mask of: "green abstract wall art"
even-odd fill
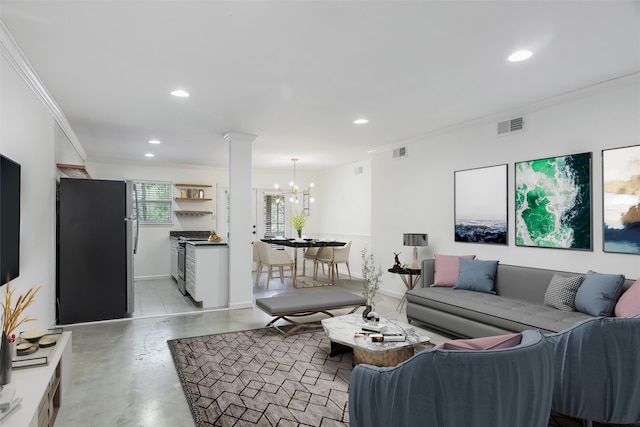
[[[587,250],[592,250],[591,178],[592,153],[584,153],[515,163],[515,210],[516,246],[522,246]]]
[[[605,252],[610,252],[634,254],[640,254],[640,145],[606,150],[602,150],[603,180],[603,248]]]

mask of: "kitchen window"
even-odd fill
[[[171,182],[149,181],[134,181],[135,196],[137,208],[134,213],[140,224],[172,224],[172,201],[173,191]]]

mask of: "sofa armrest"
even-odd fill
[[[424,259],[421,263],[421,276],[420,283],[422,288],[431,286],[434,282],[435,268],[435,259]]]

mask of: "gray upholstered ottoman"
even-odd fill
[[[334,315],[328,311],[330,310],[353,308],[349,313],[353,313],[361,306],[366,306],[366,298],[340,289],[332,288],[322,288],[320,289],[305,289],[295,293],[274,296],[274,297],[256,299],[256,306],[268,314],[275,317],[266,326],[274,326],[286,336],[301,328],[308,327],[321,327],[320,322],[315,322],[301,323],[291,319],[291,317],[307,316],[313,314],[322,313],[330,317]],[[294,324],[294,327],[285,332],[273,323],[282,319]]]

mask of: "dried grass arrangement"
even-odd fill
[[[38,319],[24,315],[21,320],[21,318],[26,308],[30,306],[34,301],[35,296],[41,288],[41,285],[36,288],[30,288],[25,295],[20,295],[16,301],[14,306],[12,308],[12,301],[15,290],[11,288],[9,280],[6,285],[4,302],[2,304],[3,326],[3,330],[7,336],[10,336],[18,327],[27,322],[36,320]]]

